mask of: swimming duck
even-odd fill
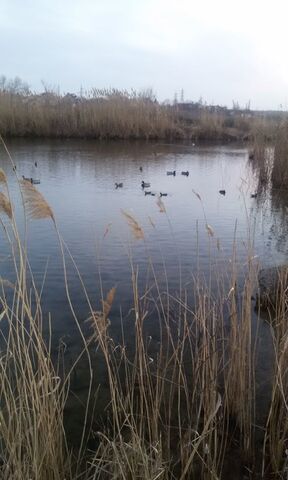
[[[172,176],[170,175],[175,176],[176,175],[176,171],[175,170],[173,171],[167,171],[167,175],[169,175]]]
[[[150,191],[146,191],[144,192],[146,197],[146,195],[152,195],[152,192]]]
[[[150,187],[150,183],[142,181],[141,183],[141,187],[144,188],[149,188]]]
[[[251,196],[251,198],[256,198],[257,197],[257,193],[252,193]]]
[[[122,188],[123,187],[123,183],[122,182],[120,183],[115,182],[115,188],[117,189],[118,188]]]
[[[160,197],[165,196],[165,197],[168,196],[168,195],[169,194],[160,192]]]
[[[189,171],[183,171],[182,170],[181,175],[185,176],[189,176]]]
[[[143,170],[142,166],[139,167],[140,172],[144,171]]]
[[[37,161],[36,160],[34,164],[36,168],[38,165]]]
[[[221,195],[225,195],[226,194],[226,190],[219,190],[219,192]]]

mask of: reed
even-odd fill
[[[272,183],[273,188],[280,188],[287,189],[288,173],[287,163],[288,153],[288,140],[287,138],[288,126],[287,122],[282,122],[282,123],[277,130],[275,137],[274,159],[271,177]]]
[[[88,138],[103,139],[165,139],[203,141],[237,141],[250,140],[256,128],[264,127],[268,139],[272,137],[276,126],[283,116],[279,114],[276,118],[253,112],[238,110],[229,110],[222,107],[214,107],[204,104],[190,104],[191,109],[184,104],[171,105],[159,102],[151,90],[143,91],[93,88],[77,95],[73,94],[61,94],[57,91],[46,89],[41,93],[37,94],[26,88],[16,90],[2,85],[0,92],[0,130],[4,136],[24,137]]]
[[[5,194],[1,191],[1,214],[7,215],[12,230],[7,227],[3,229],[7,241],[10,245],[14,267],[14,283],[2,281],[1,297],[1,322],[2,326],[0,366],[0,435],[1,479],[20,479],[26,478],[61,479],[70,474],[70,462],[64,432],[63,415],[67,392],[65,382],[61,382],[57,366],[52,363],[50,345],[44,342],[42,327],[43,320],[40,301],[31,276],[28,287],[28,280],[30,267],[19,235],[12,205]],[[42,217],[41,210],[45,202],[43,198],[38,210],[34,204],[34,215],[38,218]],[[10,200],[10,194],[5,175],[1,172],[1,183],[5,186]]]
[[[140,93],[114,90],[94,91],[87,92],[85,97],[76,97],[76,95],[66,95],[62,96],[54,92],[45,92],[41,94],[20,95],[8,92],[0,92],[0,130],[4,136],[60,137],[89,138],[153,139],[158,138],[183,137],[183,132],[180,125],[178,125],[172,111],[152,98]]]

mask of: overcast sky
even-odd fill
[[[197,101],[200,97],[210,103],[231,105],[233,99],[244,106],[250,99],[252,108],[288,108],[288,0],[240,0],[117,0],[0,0],[0,28],[1,62],[0,73],[10,77],[19,76],[28,82],[32,89],[40,89],[42,80],[49,86],[59,86],[61,92],[79,92],[80,88],[102,87],[131,88],[140,89],[152,87],[160,100],[173,99],[175,92],[184,91],[184,99]]]

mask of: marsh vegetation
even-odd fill
[[[82,91],[78,94],[60,94],[59,89],[44,86],[43,93],[33,93],[27,84],[19,79],[9,80],[1,75],[0,80],[0,132],[7,137],[85,138],[104,139],[159,139],[225,142],[250,140],[257,129],[264,128],[268,137],[272,135],[276,125],[285,116],[285,112],[256,112],[239,108],[229,109],[225,107],[207,105],[201,101],[181,103],[159,102],[151,89],[143,91],[93,88],[87,91]]]

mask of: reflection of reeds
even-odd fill
[[[258,186],[257,191],[261,191],[264,185],[265,187],[269,183],[271,172],[271,150],[268,145],[267,138],[265,134],[264,130],[260,129],[255,131],[253,137],[253,143],[252,148],[249,152],[249,160],[256,174],[258,182]]]

